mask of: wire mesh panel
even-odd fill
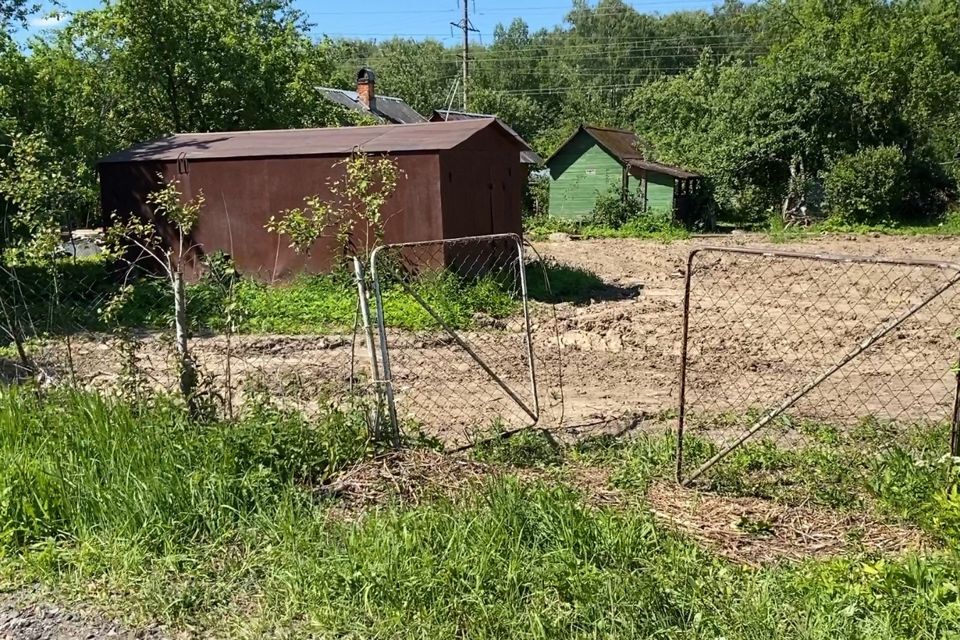
[[[210,267],[197,280],[185,286],[188,355],[197,374],[191,400],[209,417],[234,417],[253,406],[268,405],[309,415],[348,401],[365,392],[374,375],[360,332],[357,285],[350,273],[309,276],[274,284]],[[63,258],[41,266],[0,266],[0,383],[36,381],[45,386],[66,385],[134,398],[157,394],[179,395],[183,359],[179,357],[174,338],[174,295],[169,278],[127,270],[105,258],[95,256],[83,259]]]
[[[827,256],[736,248],[703,248],[690,252],[686,280],[677,471],[680,482],[689,483],[716,471],[747,446],[779,451],[856,449],[863,456],[906,439],[924,437],[947,454],[957,406],[958,379],[955,367],[960,349],[957,339],[960,316],[960,266],[929,261]],[[759,454],[745,464],[774,469]]]
[[[510,234],[383,246],[371,256],[384,375],[399,428],[421,430],[448,443],[460,443],[490,428],[516,428],[536,424],[540,415],[522,243],[518,236]]]

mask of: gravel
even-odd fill
[[[126,628],[117,622],[86,613],[79,613],[49,604],[31,602],[24,594],[0,594],[0,640],[90,640],[108,638],[114,640],[164,640],[168,637],[157,627],[134,630]]]

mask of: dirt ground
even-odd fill
[[[893,320],[953,276],[955,271],[879,265],[835,264],[704,252],[697,256],[691,297],[690,348],[687,397],[691,411],[742,411],[759,406],[770,407],[823,372],[884,324]],[[538,251],[560,262],[590,269],[615,289],[610,299],[557,306],[565,361],[565,424],[588,424],[622,413],[656,414],[677,408],[678,402],[684,287],[687,257],[692,249],[707,247],[762,247],[768,250],[960,262],[960,243],[954,238],[874,236],[824,236],[787,244],[771,244],[766,236],[743,235],[694,239],[666,244],[642,240],[604,240],[539,243]],[[891,418],[944,419],[951,409],[956,386],[949,369],[959,350],[953,336],[960,323],[960,298],[954,286],[892,334],[848,364],[797,407],[813,417],[843,419],[873,414]],[[617,300],[616,287],[627,291],[640,287],[640,295]]]
[[[825,236],[773,246],[765,236],[701,237],[667,244],[643,240],[577,240],[536,243],[536,249],[550,260],[595,271],[606,284],[592,299],[548,305],[532,302],[530,313],[538,394],[533,393],[522,315],[502,322],[477,319],[477,327],[452,337],[441,332],[389,331],[388,340],[399,418],[452,446],[463,445],[500,417],[500,429],[529,426],[539,414],[539,424],[571,437],[629,426],[674,426],[678,398],[685,271],[691,249],[710,247],[765,247],[769,250],[960,262],[960,243],[954,238],[871,236]],[[859,344],[946,283],[957,272],[944,269],[822,262],[702,251],[694,261],[687,398],[691,414],[736,414],[773,406],[826,371]],[[795,406],[796,415],[830,421],[854,421],[868,415],[899,420],[944,420],[951,411],[957,383],[949,370],[959,351],[952,334],[960,324],[960,284],[946,292],[839,371]],[[239,406],[252,394],[264,392],[294,408],[312,410],[357,386],[370,384],[368,352],[361,335],[291,336],[195,336],[192,347],[215,401]],[[57,378],[72,375],[87,383],[130,391],[137,376],[144,387],[175,389],[176,372],[170,339],[152,334],[139,336],[137,353],[124,355],[118,344],[107,336],[73,336],[69,360],[60,345],[43,354]],[[467,348],[491,369],[487,373],[474,361]]]

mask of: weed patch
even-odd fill
[[[588,220],[570,220],[546,216],[528,218],[525,222],[525,235],[536,240],[544,240],[552,233],[563,233],[587,239],[624,238],[650,239],[666,242],[685,239],[690,236],[690,232],[681,226],[674,224],[668,216],[645,215],[629,219],[620,226],[597,225]]]

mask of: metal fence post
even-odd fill
[[[524,321],[524,328],[526,335],[527,356],[530,369],[529,376],[532,393],[533,409],[535,416],[535,422],[539,422],[540,410],[535,361],[528,300],[528,288],[525,259],[521,237],[515,236],[514,241],[517,250],[520,285],[520,293],[522,302]]]
[[[370,318],[369,303],[362,263],[358,258],[354,257],[354,269],[358,291],[360,311],[371,370],[372,381],[375,389],[376,406],[373,411],[371,427],[373,431],[371,435],[375,439],[379,439],[381,435],[379,427],[379,415],[382,404],[380,386],[380,375]]]
[[[687,364],[688,354],[690,306],[690,297],[694,262],[699,250],[694,248],[688,255],[684,289],[681,347],[681,357],[679,375],[679,385],[676,464],[676,482],[683,484],[683,438],[685,425],[686,403]]]
[[[391,431],[390,438],[394,446],[400,446],[400,434],[392,383],[392,376],[386,330],[386,325],[382,295],[380,284],[380,275],[377,270],[376,265],[377,256],[382,247],[378,247],[370,254],[370,264],[377,314],[377,321],[383,367],[383,382],[386,398]]]
[[[960,456],[960,359],[956,365],[957,369],[956,376],[957,381],[954,401],[954,405],[951,428],[950,453],[953,458]]]

